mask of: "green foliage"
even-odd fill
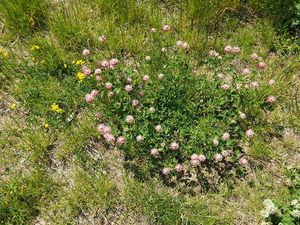
[[[7,28],[13,32],[18,34],[24,37],[33,33],[34,31],[44,29],[46,28],[49,4],[47,0],[29,0],[31,1],[23,0],[2,0],[0,3],[0,14],[4,23]]]
[[[0,194],[1,198],[0,205],[0,224],[30,224],[33,219],[39,214],[40,207],[44,206],[46,201],[49,201],[54,195],[55,185],[51,179],[44,171],[39,169],[27,175],[15,176],[9,180],[1,182],[0,187]]]

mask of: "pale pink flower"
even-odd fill
[[[112,130],[110,126],[104,126],[102,131],[103,133],[104,134],[113,132],[112,131]]]
[[[159,74],[158,75],[158,80],[162,80],[164,76],[165,75],[161,73]]]
[[[182,48],[185,49],[189,49],[189,44],[187,42],[183,42],[182,44]]]
[[[275,84],[275,80],[271,79],[268,81],[268,85],[272,86],[273,85]]]
[[[231,51],[231,53],[235,54],[239,54],[241,51],[239,47],[235,46],[234,46]]]
[[[191,159],[190,162],[191,165],[195,167],[200,165],[200,163],[199,159]]]
[[[195,154],[192,154],[190,158],[192,159],[190,160],[199,160],[199,159],[198,155],[194,153]]]
[[[86,49],[83,49],[82,55],[86,56],[90,54],[90,51],[89,50],[85,48]]]
[[[240,111],[239,114],[239,116],[241,119],[245,119],[246,118],[246,114]]]
[[[210,50],[208,53],[208,56],[214,57],[218,57],[219,55],[219,53],[214,50]]]
[[[221,87],[221,89],[227,91],[225,90],[229,90],[230,86],[226,84],[222,84]]]
[[[145,138],[141,135],[138,135],[136,138],[137,143],[138,142],[142,142],[144,139]]]
[[[126,92],[128,92],[128,93],[132,91],[133,91],[133,89],[132,85],[126,85],[125,88]]]
[[[101,60],[103,61],[100,61],[100,64],[101,68],[105,68],[109,67],[110,63],[109,65],[109,61],[105,60]]]
[[[170,31],[170,26],[166,24],[167,25],[163,25],[163,29],[162,27],[163,32],[166,32]]]
[[[201,155],[198,155],[198,158],[200,162],[204,162],[206,159],[206,158],[203,154],[199,154]]]
[[[178,40],[177,42],[176,40],[176,46],[178,47],[182,47],[183,43],[183,41],[182,40]]]
[[[162,174],[165,176],[169,175],[170,171],[170,169],[168,168],[163,168],[162,170]]]
[[[95,97],[99,94],[99,90],[92,90],[91,93],[91,95]]]
[[[245,68],[242,70],[242,74],[245,75],[246,75],[250,74],[250,69],[249,68]]]
[[[159,125],[155,126],[156,133],[157,132],[161,132],[162,130],[162,126],[160,125]]]
[[[134,107],[138,107],[140,104],[139,100],[135,99],[133,99],[132,102],[132,106]]]
[[[172,149],[173,151],[179,149],[179,143],[175,142],[172,142],[169,147],[171,151]]]
[[[154,113],[156,111],[154,107],[150,107],[149,110],[149,112]]]
[[[145,59],[146,61],[150,61],[151,59],[151,57],[150,56],[146,56]]]
[[[95,69],[94,74],[98,75],[102,74],[102,70],[100,68],[96,68],[98,69]]]
[[[220,145],[219,144],[219,142],[218,138],[214,138],[213,140],[213,144],[216,146]]]
[[[254,132],[252,129],[247,129],[245,133],[246,137],[250,138],[254,136],[255,133]]]
[[[245,167],[248,165],[248,160],[244,158],[240,158],[239,162],[240,166]]]
[[[111,90],[113,87],[112,83],[108,82],[106,84],[105,82],[105,87],[107,90]]]
[[[227,158],[230,154],[228,150],[224,150],[223,152],[222,150],[222,156],[225,158]]]
[[[251,57],[252,60],[257,60],[258,59],[258,55],[256,53],[252,53],[250,57]]]
[[[91,70],[88,68],[86,67],[82,69],[82,72],[85,74],[83,75],[89,76],[91,74]]]
[[[143,97],[144,96],[144,92],[142,90],[140,93],[139,91],[139,96]]]
[[[266,63],[264,62],[259,62],[257,66],[259,69],[265,69],[266,67]]]
[[[181,172],[185,171],[184,170],[184,166],[181,164],[177,164],[175,167],[175,171],[180,173]]]
[[[230,134],[227,132],[225,132],[222,136],[222,140],[224,140],[225,141],[230,139]]]
[[[103,80],[102,76],[100,75],[96,75],[96,80],[99,81]]]
[[[214,155],[214,160],[218,162],[222,161],[223,160],[223,156],[220,154],[218,153]]]
[[[107,39],[106,38],[104,35],[100,35],[102,36],[99,36],[99,41],[103,43],[106,42]]]
[[[167,50],[167,48],[166,47],[162,47],[161,50],[162,52],[166,52]]]
[[[250,87],[255,88],[255,89],[259,87],[259,83],[256,81],[254,81],[250,83]]]
[[[266,103],[271,104],[272,104],[276,101],[276,97],[274,96],[268,96],[266,100]]]
[[[115,69],[115,65],[110,64],[108,67],[109,70],[114,70]]]
[[[103,124],[99,124],[98,126],[97,124],[97,131],[103,134],[104,132],[104,127],[107,125]]]
[[[119,136],[117,139],[117,144],[122,145],[126,144],[125,138],[123,136]]]
[[[94,101],[95,99],[93,95],[91,94],[86,94],[85,98],[86,102],[90,103]]]
[[[145,82],[149,81],[150,77],[149,75],[145,75],[143,78],[144,83]]]
[[[152,148],[150,151],[150,155],[154,157],[157,157],[159,154],[159,150],[156,148]]]
[[[152,28],[149,30],[153,33],[155,33],[157,31],[156,28]]]
[[[231,45],[228,45],[224,47],[224,52],[227,53],[231,53],[231,52],[233,48]]]
[[[109,62],[110,65],[115,66],[118,64],[119,64],[119,60],[115,58],[112,58]]]
[[[129,78],[129,76],[126,80],[127,85],[128,84],[131,84],[132,82],[132,78]]]
[[[115,141],[115,136],[110,133],[106,133],[105,132],[104,137],[106,140],[106,141],[111,143]]]
[[[133,116],[131,115],[127,115],[126,118],[126,122],[129,124],[133,124],[134,122],[135,121]]]

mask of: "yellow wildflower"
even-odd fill
[[[37,45],[33,45],[31,48],[32,52],[33,51],[37,49],[39,49],[41,48]]]
[[[83,65],[85,62],[84,61],[80,59],[81,60],[78,60],[74,63],[77,65]]]
[[[30,58],[33,60],[31,61],[35,61],[35,58],[34,57]]]
[[[83,82],[81,81],[85,78],[85,74],[81,73],[83,72],[78,72],[77,75],[76,75],[80,83],[81,82]]]
[[[64,67],[65,68],[67,68],[67,64],[65,62]]]
[[[8,57],[8,52],[3,52],[3,57],[6,58]]]
[[[12,110],[14,110],[16,105],[13,103],[11,103],[10,108]]]
[[[59,113],[61,113],[63,110],[59,107],[60,106],[55,103],[54,102],[51,106],[51,110],[54,112]]]
[[[49,124],[47,123],[45,123],[44,126],[44,128],[48,129],[49,128]]]

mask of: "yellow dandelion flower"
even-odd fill
[[[65,62],[64,67],[65,68],[67,68],[67,64]]]
[[[44,126],[44,128],[48,129],[49,128],[49,124],[47,123],[45,123]]]
[[[83,65],[85,62],[84,61],[80,59],[81,60],[78,60],[74,63],[77,65]]]
[[[12,110],[14,110],[16,105],[13,103],[11,103],[10,108]]]
[[[51,109],[53,112],[60,113],[64,111],[59,107],[60,106],[55,103],[54,102],[51,106]]]
[[[76,76],[78,78],[79,82],[82,82],[85,77],[86,77],[82,72],[78,72]]]
[[[40,49],[41,48],[37,45],[33,45],[31,48],[32,51]]]

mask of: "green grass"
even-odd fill
[[[299,196],[300,90],[299,70],[300,66],[299,29],[290,22],[298,19],[298,13],[293,1],[284,2],[292,7],[282,7],[283,1],[267,0],[259,1],[203,1],[189,0],[181,3],[177,1],[116,1],[92,0],[48,1],[2,0],[0,4],[0,95],[1,99],[0,118],[0,224],[159,224],[163,225],[172,224],[260,224],[264,220],[276,225],[279,220],[288,225],[297,224],[299,220],[291,217],[290,201]],[[136,148],[128,149],[134,152],[134,158],[130,157],[117,147],[108,145],[95,129],[97,124],[112,118],[117,122],[116,115],[104,113],[107,108],[101,103],[89,104],[84,101],[85,95],[98,85],[93,76],[79,83],[76,74],[82,69],[72,61],[84,60],[96,69],[96,62],[108,58],[119,58],[121,68],[139,70],[131,74],[137,81],[147,73],[154,77],[162,70],[183,74],[189,71],[183,69],[182,61],[176,61],[172,52],[177,40],[186,40],[190,47],[185,54],[190,71],[210,76],[212,71],[233,66],[226,59],[222,67],[200,63],[207,59],[207,51],[214,49],[223,54],[224,45],[240,46],[242,51],[238,60],[230,62],[244,65],[249,64],[249,56],[254,52],[263,57],[268,66],[263,75],[256,79],[262,84],[271,79],[277,80],[271,91],[278,99],[273,110],[259,110],[256,106],[248,110],[249,114],[263,122],[259,124],[254,121],[259,135],[242,146],[251,166],[244,171],[234,170],[227,174],[221,182],[216,181],[216,175],[212,170],[208,175],[210,184],[217,188],[204,191],[192,176],[177,178],[173,176],[168,180],[148,172],[153,169],[147,158],[137,155]],[[270,198],[282,213],[266,220],[259,213],[264,208],[263,201]],[[163,24],[170,24],[172,32],[164,35],[161,31]],[[52,103],[57,103],[62,109],[62,113],[56,113],[51,110]],[[92,51],[89,57],[80,54],[85,47]],[[160,52],[162,47],[168,47],[169,59]],[[165,89],[171,89],[174,93],[183,87],[181,82],[176,89],[166,85]],[[202,120],[198,123],[210,130],[208,120]],[[102,44],[98,39],[100,35],[105,35],[108,41]],[[153,64],[144,62],[147,55],[151,55]],[[247,103],[257,103],[256,98],[249,98]],[[101,118],[94,117],[97,112],[103,113]],[[150,28],[157,28],[157,33],[151,33]],[[165,103],[173,98],[166,96]],[[30,50],[35,45],[40,48]],[[184,100],[179,96],[174,100]],[[269,93],[263,88],[263,94]]]

